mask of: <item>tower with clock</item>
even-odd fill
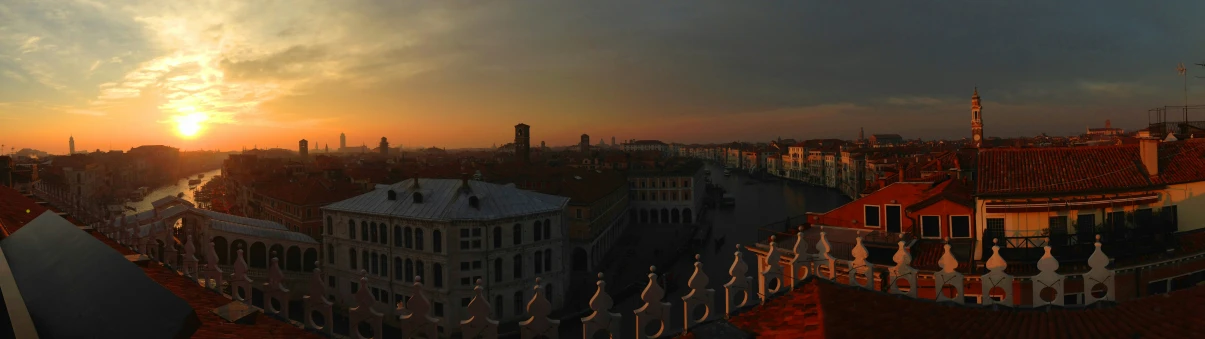
[[[972,133],[972,142],[975,148],[980,148],[983,144],[983,133],[982,128],[983,126],[981,112],[982,108],[980,104],[980,98],[977,91],[977,87],[976,86],[971,101],[971,109],[972,117],[971,121]]]

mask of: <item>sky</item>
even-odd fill
[[[978,86],[987,136],[1066,135],[1111,123],[1128,130],[1145,127],[1147,108],[1185,103],[1184,80],[1175,70],[1178,63],[1188,64],[1188,101],[1200,104],[1205,90],[1205,68],[1193,65],[1205,61],[1205,1],[845,1],[734,2],[727,0],[661,1],[471,1],[301,0],[273,1],[7,0],[0,3],[0,145],[65,153],[72,135],[78,149],[125,149],[142,144],[162,144],[188,149],[294,148],[303,137],[314,148],[337,147],[339,133],[347,133],[349,146],[371,145],[386,136],[393,146],[484,147],[511,141],[515,123],[531,124],[532,141],[558,145],[574,145],[583,133],[606,140],[649,139],[690,143],[770,140],[776,138],[855,138],[860,130],[927,139],[969,137],[969,95]]]

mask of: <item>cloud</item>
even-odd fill
[[[34,36],[27,38],[20,48],[20,52],[23,54],[29,53],[37,51],[40,47],[37,43],[43,38]]]
[[[1079,85],[1084,91],[1093,95],[1104,96],[1119,98],[1126,98],[1151,93],[1155,90],[1147,86],[1135,83],[1119,82],[1083,81]]]
[[[228,59],[222,59],[219,64],[225,76],[235,80],[288,80],[311,75],[307,67],[311,64],[322,60],[326,54],[324,48],[309,46],[292,46],[287,49],[256,59],[241,61],[232,61]]]
[[[9,78],[23,83],[28,82],[28,81],[25,77],[10,70],[4,70],[3,72],[4,76]]]
[[[82,115],[95,116],[103,116],[108,115],[104,112],[91,110],[77,109],[69,109],[65,111],[72,114]]]

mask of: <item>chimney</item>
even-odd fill
[[[1158,146],[1161,140],[1153,138],[1144,138],[1140,140],[1139,146],[1141,162],[1150,176],[1154,177],[1159,175],[1159,168],[1158,164],[1159,160],[1158,155]]]
[[[468,182],[469,178],[468,174],[462,171],[461,176],[461,184],[462,184],[461,188],[466,191],[470,190],[470,187]]]

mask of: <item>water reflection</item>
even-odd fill
[[[195,173],[185,178],[180,179],[173,185],[166,186],[157,188],[147,194],[143,200],[138,202],[127,202],[126,206],[133,208],[137,211],[125,210],[126,214],[133,214],[139,212],[147,211],[152,209],[152,202],[167,196],[175,196],[180,193],[184,193],[183,199],[195,203],[195,193],[205,184],[221,173],[220,169],[199,173]],[[194,186],[188,184],[189,179],[197,179],[198,174],[203,174],[204,178],[200,178],[201,183]]]

